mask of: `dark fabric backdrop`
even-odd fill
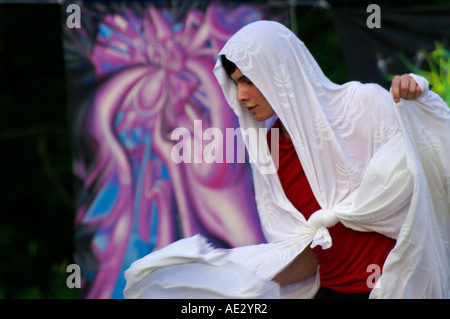
[[[418,50],[434,51],[435,47],[435,41],[439,41],[447,48],[450,44],[450,5],[446,6],[390,8],[386,9],[380,4],[381,14],[381,28],[368,28],[366,22],[371,13],[366,12],[366,7],[355,8],[344,6],[333,6],[331,10],[334,26],[341,40],[341,44],[348,70],[349,80],[357,80],[363,82],[376,82],[388,89],[390,82],[382,76],[382,71],[391,74],[410,73],[397,55],[402,51],[417,67],[426,68],[427,64],[420,60],[420,56],[417,54]]]

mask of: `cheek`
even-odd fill
[[[265,113],[271,116],[275,114],[275,112],[269,103],[266,100],[266,103],[264,105]]]

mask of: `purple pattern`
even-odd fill
[[[84,52],[94,67],[95,89],[86,108],[77,106],[74,122],[74,143],[84,144],[75,148],[74,171],[83,184],[76,216],[76,238],[90,238],[90,247],[77,247],[77,261],[84,271],[88,286],[87,298],[121,298],[124,285],[123,272],[135,260],[178,239],[202,232],[217,247],[232,247],[264,242],[255,206],[250,172],[246,164],[175,164],[170,157],[171,149],[177,142],[169,139],[174,128],[184,127],[193,132],[194,119],[202,119],[203,131],[212,126],[222,130],[237,127],[237,120],[225,100],[212,72],[217,54],[230,36],[245,24],[262,18],[263,13],[256,7],[241,5],[233,8],[211,3],[205,12],[194,9],[189,10],[181,21],[174,21],[172,11],[149,6],[142,10],[122,9],[104,14],[100,22],[97,35],[91,53]],[[72,47],[89,40],[86,32],[83,28],[78,31],[78,40],[73,34],[69,36]],[[84,11],[84,21],[91,19],[95,14]],[[84,148],[90,149],[91,155],[78,150]],[[82,258],[84,249],[91,258]],[[69,92],[75,92],[76,88],[70,88]],[[69,76],[71,66],[68,62]]]

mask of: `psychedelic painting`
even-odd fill
[[[171,150],[177,142],[171,139],[171,132],[180,127],[187,128],[193,132],[194,120],[202,120],[202,130],[212,127],[222,129],[238,127],[237,119],[227,104],[212,72],[218,53],[229,37],[247,23],[266,18],[282,20],[287,18],[270,16],[265,5],[224,4],[219,2],[180,2],[179,6],[163,6],[156,2],[105,2],[81,4],[81,28],[65,28],[64,43],[68,84],[68,100],[77,195],[77,207],[75,225],[75,262],[80,265],[83,275],[83,298],[122,298],[125,284],[123,273],[132,262],[179,239],[201,233],[216,247],[232,247],[265,242],[257,214],[249,165],[245,163],[175,163],[171,158]],[[194,140],[203,136],[193,136]]]

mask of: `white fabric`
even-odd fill
[[[280,291],[277,284],[266,280],[243,268],[229,259],[226,249],[213,249],[202,236],[197,235],[178,241],[137,261],[124,273],[127,284],[124,294],[126,298],[150,298],[154,299],[169,298],[187,298],[191,299],[200,298],[240,298],[244,299],[263,298],[280,298]],[[220,276],[217,276],[217,269],[220,269]]]
[[[332,240],[327,229],[339,222],[357,231],[375,231],[397,240],[397,244],[386,260],[383,274],[371,294],[371,298],[450,298],[450,110],[443,100],[428,89],[428,82],[419,76],[414,76],[424,93],[414,101],[402,101],[396,106],[388,92],[377,85],[352,82],[342,85],[333,84],[323,73],[303,43],[287,28],[277,22],[259,21],[244,27],[231,38],[220,53],[235,63],[263,94],[274,109],[290,135],[316,199],[322,208],[306,220],[287,198],[275,171],[262,164],[270,161],[267,143],[259,143],[255,140],[245,141],[252,165],[257,207],[268,244],[220,250],[223,266],[227,262],[233,263],[234,279],[249,276],[249,272],[267,283],[308,246],[314,247],[320,245],[325,249],[331,247]],[[184,256],[189,255],[188,261],[170,262],[156,258],[154,266],[144,262],[134,263],[126,273],[125,297],[136,298],[144,296],[132,291],[144,278],[159,277],[154,269],[165,266],[195,262],[199,265],[212,264],[199,257],[198,252],[185,247],[189,240],[202,241],[197,237],[177,242],[182,249],[164,248],[171,254]],[[230,105],[238,116],[242,130],[267,127],[271,124],[255,121],[250,113],[245,111],[236,100],[236,86],[226,74],[219,59],[214,70],[216,76]],[[210,284],[204,298],[214,290],[214,297],[230,297],[226,280],[218,279],[225,275],[224,267],[217,267],[216,277],[203,277],[195,265],[186,273]],[[307,281],[279,289],[277,284],[273,294],[281,293],[281,297],[312,298],[319,287],[319,279],[317,275]],[[255,296],[268,297],[268,286],[249,281],[248,290]],[[189,294],[190,286],[181,282],[185,293]],[[236,290],[236,299],[244,296]]]

